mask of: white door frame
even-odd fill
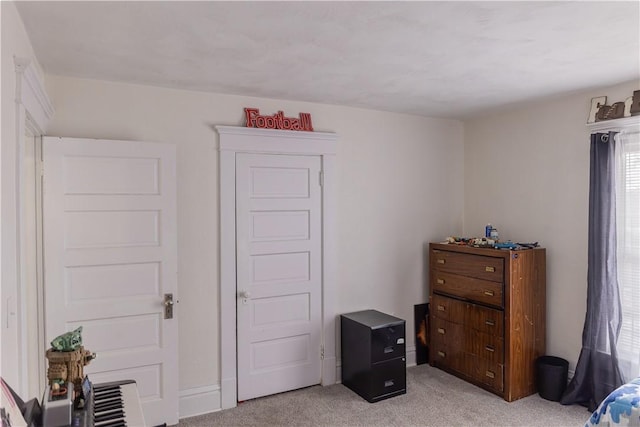
[[[9,360],[9,366],[16,369],[4,369],[2,375],[21,396],[28,396],[30,376],[39,376],[41,372],[29,372],[27,351],[29,335],[28,329],[37,327],[41,333],[42,326],[37,319],[27,318],[27,286],[40,286],[29,282],[25,278],[26,264],[38,262],[32,259],[25,259],[24,249],[25,245],[24,203],[23,196],[25,183],[23,178],[24,150],[27,141],[26,134],[38,138],[45,133],[54,111],[37,71],[35,63],[31,59],[14,57],[15,74],[15,140],[3,141],[2,156],[9,155],[9,159],[3,161],[2,176],[3,186],[2,199],[3,210],[12,213],[2,219],[2,307],[0,311],[2,319],[3,353]],[[40,360],[44,360],[43,353]]]
[[[331,385],[336,383],[336,317],[334,303],[336,279],[336,202],[335,179],[337,135],[333,133],[294,131],[286,131],[227,126],[215,126],[219,136],[220,243],[220,293],[219,298],[220,320],[220,378],[221,408],[225,409],[237,406],[237,348],[236,325],[236,217],[235,206],[236,153],[292,154],[301,155],[316,155],[321,157],[323,175],[322,200],[322,330],[323,359],[322,364],[322,385]]]

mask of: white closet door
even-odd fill
[[[236,160],[237,281],[238,401],[308,386],[321,383],[321,313],[322,289],[321,218],[320,157],[238,153]]]

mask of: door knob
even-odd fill
[[[244,291],[239,291],[237,295],[242,301],[243,306],[244,305],[247,305],[251,295],[250,295],[249,291],[243,290]]]

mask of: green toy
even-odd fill
[[[82,330],[82,325],[76,329],[72,331],[63,334],[55,338],[51,343],[52,349],[56,351],[70,352],[75,350],[82,345],[82,338],[81,334]]]

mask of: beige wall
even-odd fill
[[[337,218],[338,240],[338,279],[335,306],[339,313],[373,307],[406,318],[408,331],[413,331],[413,305],[426,301],[425,243],[462,230],[463,188],[463,128],[460,122],[308,103],[221,95],[60,77],[47,76],[47,88],[56,111],[48,133],[53,136],[81,137],[171,142],[177,145],[180,356],[180,390],[219,384],[219,325],[218,157],[216,149],[218,139],[213,125],[243,125],[243,107],[256,107],[268,115],[281,109],[288,115],[310,112],[316,131],[336,132],[339,137],[337,158],[338,204]]]
[[[544,102],[521,106],[465,122],[465,202],[464,235],[475,236],[482,235],[487,221],[499,229],[500,239],[531,242],[539,241],[547,250],[547,353],[570,360],[570,369],[574,370],[581,348],[581,339],[586,307],[588,193],[589,179],[589,131],[585,125],[590,108],[591,97],[607,96],[609,103],[623,101],[640,88],[640,81],[562,97]]]

